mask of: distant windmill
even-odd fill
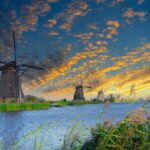
[[[2,98],[4,103],[6,99],[15,98],[17,102],[21,102],[23,97],[24,97],[23,90],[22,90],[20,77],[27,71],[31,68],[34,69],[39,70],[43,70],[45,69],[37,66],[26,64],[18,64],[17,61],[16,49],[15,38],[15,34],[13,30],[13,40],[14,56],[14,60],[13,60],[10,62],[6,62],[0,61],[0,64],[4,64],[1,66],[0,67],[1,74],[0,85],[0,98]]]
[[[80,78],[81,82],[80,85],[74,85],[75,87],[75,91],[76,89],[74,96],[74,100],[76,101],[77,100],[81,100],[79,101],[85,100],[84,95],[84,88],[93,88],[89,86],[83,86],[83,80],[80,72]]]
[[[99,91],[98,93],[97,100],[104,101],[105,100],[104,93],[103,91]]]

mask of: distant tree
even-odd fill
[[[39,102],[44,101],[44,100],[35,96],[31,95],[27,95],[27,97],[26,95],[24,100],[27,102]]]

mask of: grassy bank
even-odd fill
[[[102,102],[98,101],[94,101],[96,102],[88,101],[65,101],[61,100],[63,101],[53,102],[32,102],[16,103],[1,103],[0,106],[0,112],[15,111],[31,110],[34,110],[47,109],[51,107],[56,107],[71,106],[81,105],[92,104],[97,104]]]
[[[52,106],[51,105],[49,102],[35,103],[29,102],[25,102],[27,103],[1,103],[0,106],[0,112],[12,111],[16,111],[31,110],[46,109],[47,109]]]
[[[132,124],[125,122],[121,122],[116,126],[109,128],[111,129],[106,129],[105,125],[101,125],[96,128],[94,132],[92,132],[92,139],[84,144],[80,150],[136,150],[146,150],[150,149],[150,133],[148,133],[148,127],[150,122],[148,123],[138,125],[136,124]]]
[[[96,126],[91,129],[91,139],[87,138],[86,142],[83,143],[82,139],[81,141],[78,135],[74,134],[73,129],[71,130],[72,136],[69,132],[68,136],[67,141],[63,142],[67,145],[64,145],[64,149],[67,150],[77,150],[75,149],[82,150],[150,150],[150,118],[146,117],[146,111],[142,108],[139,109],[131,113],[122,121],[115,125],[113,125],[111,121],[106,121],[102,124],[100,124]]]
[[[66,101],[62,100],[62,101],[55,102],[54,101],[53,106],[59,107],[68,106],[76,106],[81,105],[94,104],[98,104],[103,102],[99,101]]]

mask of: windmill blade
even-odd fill
[[[87,86],[83,86],[86,88],[91,88],[93,87]]]
[[[16,49],[16,45],[15,32],[13,30],[13,43],[14,55],[14,59],[16,65],[17,63],[17,58]]]
[[[45,70],[45,68],[40,67],[32,65],[24,64],[18,66],[23,67],[34,69],[41,70]]]

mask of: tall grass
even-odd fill
[[[85,142],[80,150],[149,150],[150,148],[150,118],[146,118],[145,111],[143,108],[141,108],[129,114],[124,120],[119,123],[115,125],[112,125],[110,121],[105,121],[104,124],[98,125],[91,131],[92,137],[90,140],[88,140]]]

